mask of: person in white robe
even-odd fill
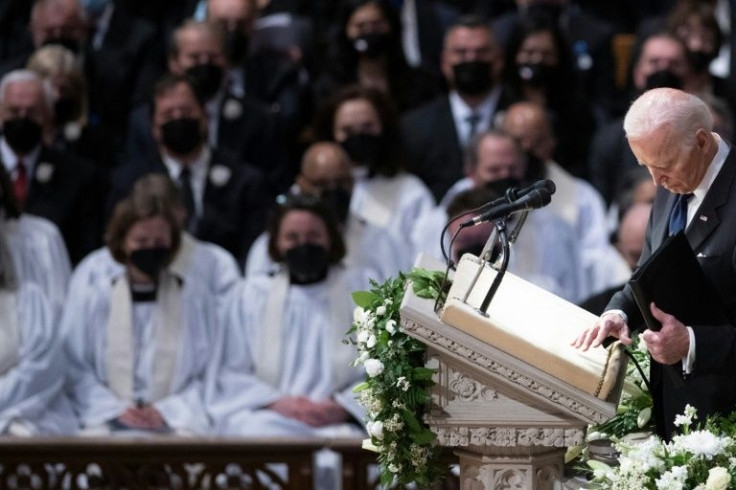
[[[71,272],[71,264],[63,238],[55,224],[44,218],[21,212],[12,189],[9,177],[4,167],[0,165],[0,233],[4,235],[7,245],[10,249],[16,276],[22,282],[32,282],[39,286],[51,304],[54,311],[54,318],[58,318],[64,302]]]
[[[548,115],[543,107],[532,102],[519,102],[509,107],[504,118],[503,128],[518,141],[523,150],[539,159],[542,167],[539,177],[550,179],[556,184],[556,190],[548,209],[566,221],[575,232],[579,246],[581,262],[585,280],[582,292],[583,298],[606,287],[595,281],[605,274],[607,265],[599,259],[610,249],[609,234],[605,203],[599,192],[587,181],[573,176],[552,159],[557,143]]]
[[[415,226],[419,219],[434,208],[436,202],[430,191],[419,178],[403,169],[402,152],[402,142],[397,116],[388,97],[380,90],[361,87],[356,85],[344,88],[331,99],[318,114],[314,129],[316,138],[338,142],[345,148],[354,165],[355,186],[350,206],[351,211],[358,217],[375,226],[389,230],[412,248],[410,255],[412,264],[420,245]]]
[[[184,266],[182,261],[173,261],[180,247],[179,219],[170,204],[154,193],[141,192],[130,196],[119,203],[111,220],[106,238],[110,256],[124,267],[113,266],[101,251],[93,253],[73,276],[62,322],[68,364],[67,388],[85,434],[134,434],[147,433],[206,434],[211,425],[204,406],[204,389],[214,343],[218,335],[218,305],[210,285],[195,276],[205,268],[202,264]]]
[[[354,183],[351,163],[348,156],[340,146],[331,142],[320,142],[312,145],[306,151],[302,160],[301,171],[290,191],[292,194],[311,195],[321,198],[337,217],[347,251],[344,261],[345,266],[352,269],[358,267],[367,269],[369,278],[382,282],[412,265],[412,247],[401,243],[397,237],[387,229],[376,226],[362,219],[351,211]],[[280,266],[269,257],[268,250],[269,235],[265,231],[251,246],[246,265],[246,275],[269,273],[279,270]],[[362,287],[367,289],[368,283]]]
[[[63,360],[57,327],[52,308],[41,289],[33,282],[21,280],[15,271],[15,261],[2,229],[0,229],[0,340],[0,430],[0,435],[31,436],[69,435],[76,432],[78,424],[70,403],[63,391],[63,376],[58,376],[63,370]]]
[[[276,275],[247,276],[232,296],[226,326],[218,343],[217,368],[208,404],[217,434],[235,436],[284,436],[291,437],[364,435],[362,428],[352,422],[362,420],[362,413],[351,390],[363,377],[361,369],[350,366],[357,353],[352,345],[343,343],[344,336],[352,321],[351,292],[360,287],[363,271],[343,267],[340,263],[344,254],[344,247],[334,219],[320,202],[293,195],[290,201],[279,207],[270,226],[269,251],[282,268]]]

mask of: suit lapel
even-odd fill
[[[436,134],[448,134],[452,135],[449,142],[453,153],[462,167],[462,149],[459,140],[459,135],[455,123],[454,116],[451,109],[449,97],[444,97],[441,107],[442,114],[438,121],[443,125],[447,126],[436,128]]]
[[[736,155],[733,151],[729,151],[729,154],[725,162],[718,175],[709,189],[703,202],[697,211],[686,231],[686,234],[693,250],[697,250],[719,225],[722,220],[720,214],[720,209],[727,201],[732,191],[734,176],[736,173]]]

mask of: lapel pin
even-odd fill
[[[708,221],[708,217],[705,215],[700,215],[699,218],[701,221],[706,222]]]

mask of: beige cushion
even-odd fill
[[[595,323],[598,317],[512,274],[507,272],[488,310],[488,317],[481,316],[477,310],[497,273],[488,267],[484,268],[475,286],[465,298],[478,269],[478,258],[467,254],[460,261],[446,304],[441,314],[441,320],[507,353],[600,399],[607,399],[616,384],[619,374],[625,367],[618,342],[608,348],[592,348],[585,352],[573,348],[570,344],[582,331]]]

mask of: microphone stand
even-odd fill
[[[502,248],[502,262],[494,279],[490,288],[477,312],[484,317],[488,317],[487,311],[490,303],[497,291],[505,274],[508,267],[510,252],[510,244],[506,229],[506,219],[502,219],[494,222],[495,227],[501,242]]]

